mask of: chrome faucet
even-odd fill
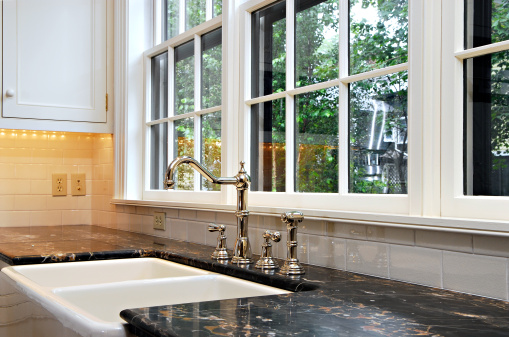
[[[169,165],[166,171],[163,186],[167,189],[173,188],[175,184],[174,175],[178,166],[182,164],[188,164],[204,177],[211,183],[229,185],[235,185],[237,190],[237,208],[235,214],[237,218],[237,237],[235,242],[234,253],[231,262],[244,265],[253,263],[252,254],[248,234],[248,220],[249,212],[247,209],[247,194],[250,183],[250,178],[244,168],[245,163],[241,160],[239,172],[233,177],[216,177],[195,159],[187,156],[182,156],[174,159]]]

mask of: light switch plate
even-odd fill
[[[86,186],[85,181],[86,177],[85,173],[78,173],[74,174],[71,174],[71,195],[76,196],[82,196],[86,195]]]

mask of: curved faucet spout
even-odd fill
[[[177,167],[183,164],[188,164],[192,167],[204,177],[209,181],[216,184],[228,184],[235,185],[238,181],[234,178],[226,177],[216,177],[207,169],[195,159],[191,157],[185,156],[175,158],[172,162],[171,162],[166,171],[164,180],[163,185],[165,189],[170,189],[174,188],[175,182],[174,177]]]
[[[219,184],[234,185],[237,191],[237,208],[235,214],[237,218],[237,238],[235,242],[234,254],[231,262],[243,265],[251,264],[253,262],[251,249],[248,237],[248,220],[249,212],[247,209],[247,195],[251,179],[244,168],[244,162],[240,162],[240,168],[237,174],[233,177],[216,177],[194,158],[186,156],[175,158],[170,164],[166,171],[163,186],[168,189],[174,188],[175,184],[174,176],[178,166],[182,164],[187,164],[191,166],[211,183]]]

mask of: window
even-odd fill
[[[162,1],[161,20],[161,37],[164,41],[146,53],[150,66],[150,79],[147,90],[151,94],[146,96],[148,103],[146,128],[148,145],[146,153],[148,173],[146,183],[145,196],[157,198],[157,190],[162,190],[163,176],[169,163],[177,156],[190,156],[196,158],[217,176],[221,176],[221,146],[222,56],[222,37],[221,18],[211,19],[221,13],[221,4],[216,1],[199,1],[193,0],[179,1],[168,0]],[[190,167],[182,166],[177,171],[177,181],[175,189],[181,191],[220,191],[219,186],[210,184]]]
[[[146,117],[144,125],[144,199],[217,205],[229,210],[235,202],[235,190],[211,185],[190,169],[179,170],[177,191],[162,191],[162,176],[170,160],[179,155],[193,155],[217,175],[233,177],[243,159],[252,180],[249,207],[260,212],[274,212],[289,208],[305,209],[318,216],[399,223],[495,230],[504,230],[509,204],[509,159],[507,65],[509,46],[508,22],[509,0],[455,0],[438,2],[421,0],[366,1],[362,0],[250,0],[241,4],[229,2],[226,9],[217,1],[196,2],[156,0],[161,13],[159,44],[145,51],[145,70]]]
[[[444,87],[448,89],[446,95],[456,97],[443,100],[442,111],[445,118],[443,128],[454,131],[443,138],[442,145],[445,156],[442,174],[445,178],[450,177],[453,184],[443,184],[442,212],[448,216],[494,219],[508,219],[503,210],[509,205],[509,132],[509,94],[508,85],[509,35],[507,31],[509,4],[508,0],[466,0],[454,2],[445,6],[445,14],[459,11],[464,16],[452,15],[453,19],[444,28],[444,36],[449,39],[444,44]]]
[[[250,158],[251,190],[262,192],[286,192],[295,195],[313,193],[344,197],[355,194],[407,194],[408,133],[408,0],[398,0],[376,2],[325,0],[297,0],[276,2],[262,8],[250,11],[251,23],[245,30],[251,32],[249,37],[251,54],[245,61],[245,67],[251,70],[245,81],[249,89],[245,90],[246,122],[252,134],[244,149]]]

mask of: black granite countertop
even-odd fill
[[[209,259],[212,247],[92,226],[59,226],[55,227],[0,228],[0,259],[9,264],[49,263],[56,262],[154,256],[294,291],[290,294],[122,310],[121,315],[129,324],[130,330],[142,337],[151,336],[496,336],[509,336],[509,303],[501,301],[409,284],[325,268],[305,265],[306,274],[302,278],[292,279],[277,275],[268,275],[252,269],[217,263]]]

